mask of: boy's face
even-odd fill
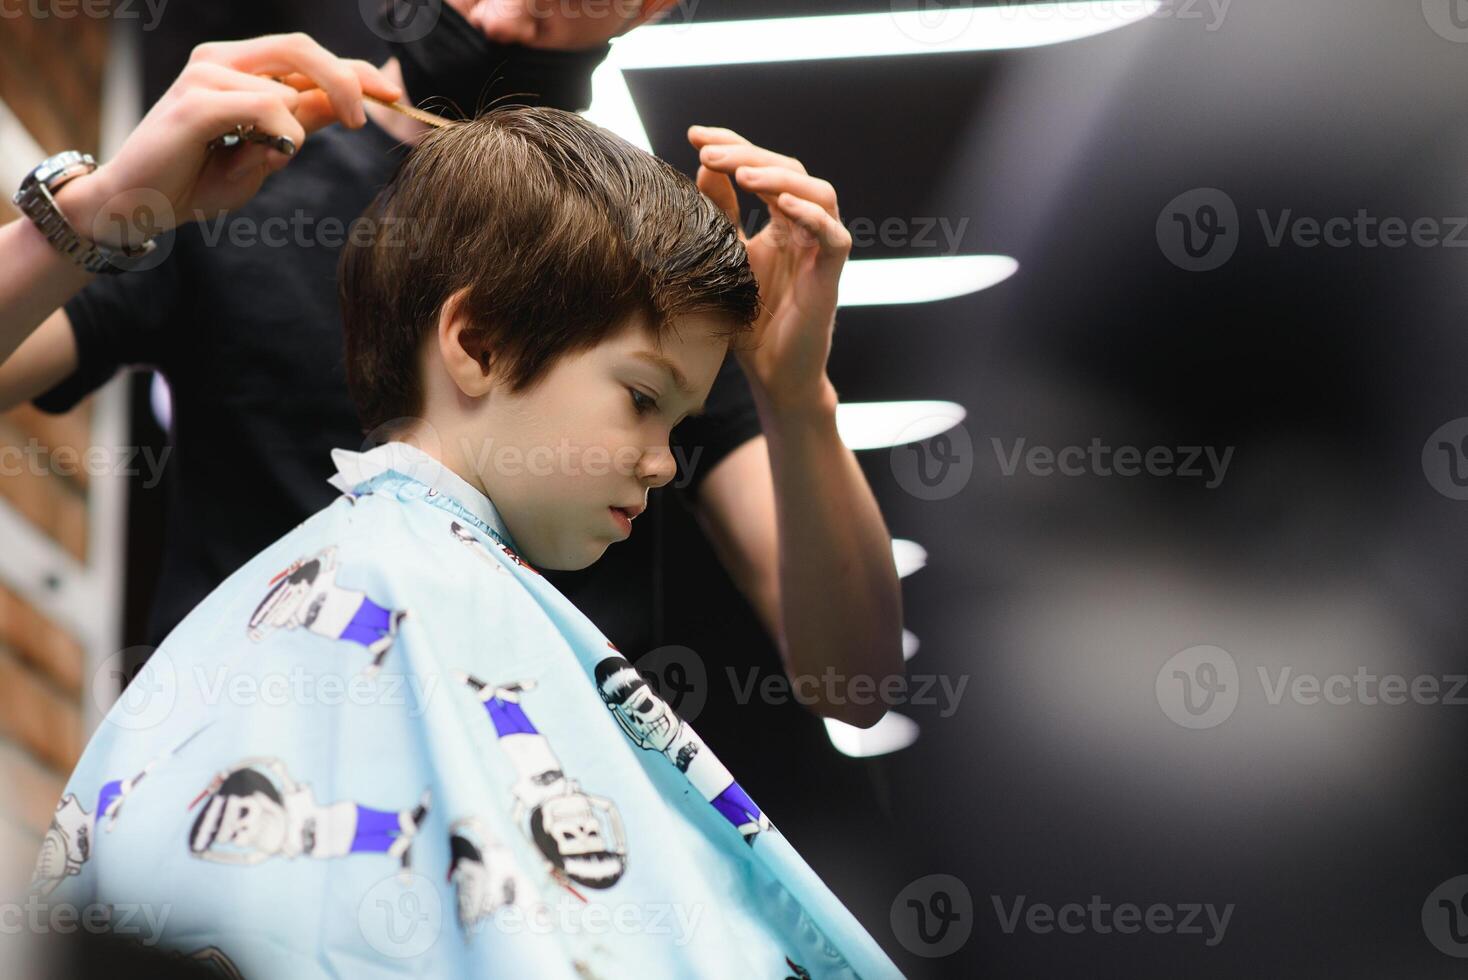
[[[611,544],[628,537],[627,523],[612,508],[643,508],[649,488],[665,486],[676,475],[676,462],[668,445],[671,428],[703,405],[727,352],[727,341],[716,332],[719,322],[706,314],[679,317],[664,337],[660,351],[642,320],[634,319],[618,333],[588,351],[562,357],[537,384],[515,395],[500,387],[488,394],[474,421],[476,447],[465,462],[476,472],[523,556],[534,566],[555,570],[577,570],[595,563]]]

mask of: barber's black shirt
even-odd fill
[[[157,268],[116,276],[98,277],[66,305],[79,352],[76,372],[34,402],[43,411],[63,413],[125,366],[152,366],[165,375],[173,395],[172,453],[166,472],[170,487],[162,572],[150,617],[149,642],[156,646],[191,609],[238,567],[337,496],[330,484],[332,448],[362,449],[363,433],[346,387],[336,276],[338,256],[353,223],[388,179],[406,150],[371,122],[358,131],[333,126],[310,137],[295,160],[271,178],[248,205],[224,218],[183,225],[159,243],[172,251]],[[663,502],[656,492],[629,540],[613,544],[598,563],[581,572],[550,572],[546,576],[630,656],[661,642],[658,601]],[[682,450],[675,492],[689,498],[719,461],[760,430],[746,380],[731,355],[716,379],[704,417],[682,422],[672,440]],[[684,473],[683,459],[697,461]]]

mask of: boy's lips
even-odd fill
[[[613,520],[619,527],[624,537],[629,536],[632,530],[632,520],[627,511],[616,507],[609,507],[608,512],[611,516]]]
[[[625,513],[629,520],[635,519],[645,508],[645,504],[636,504],[629,506],[619,506],[613,505],[612,509]]]

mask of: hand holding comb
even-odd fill
[[[269,134],[252,126],[238,126],[233,130],[221,135],[209,143],[210,148],[231,148],[243,142],[251,142],[267,145],[288,156],[294,155],[297,148],[292,140],[286,137]],[[394,111],[434,128],[450,125],[450,120],[414,106],[404,101],[391,102],[365,92],[361,95],[364,100]],[[289,77],[272,76],[270,80],[291,86],[301,92],[320,91],[319,87],[306,76],[297,74]]]

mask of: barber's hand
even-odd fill
[[[775,409],[794,411],[833,407],[836,397],[826,373],[834,328],[839,279],[851,248],[852,238],[840,220],[836,191],[828,181],[809,176],[801,162],[754,145],[731,130],[696,126],[689,129],[689,141],[701,152],[697,186],[741,228],[739,204],[734,184],[760,198],[771,211],[770,221],[753,239],[744,238],[753,271],[759,283],[762,309],[755,325],[755,347],[735,352],[757,395]]]
[[[403,93],[367,62],[337,58],[303,33],[203,44],[194,49],[189,64],[138,125],[115,156],[91,174],[73,179],[57,193],[58,202],[81,236],[110,246],[134,245],[176,225],[212,217],[248,202],[269,174],[285,166],[291,156],[257,142],[209,150],[210,142],[241,125],[292,141],[298,151],[308,134],[337,120],[354,129],[365,123],[363,92],[395,102]]]

